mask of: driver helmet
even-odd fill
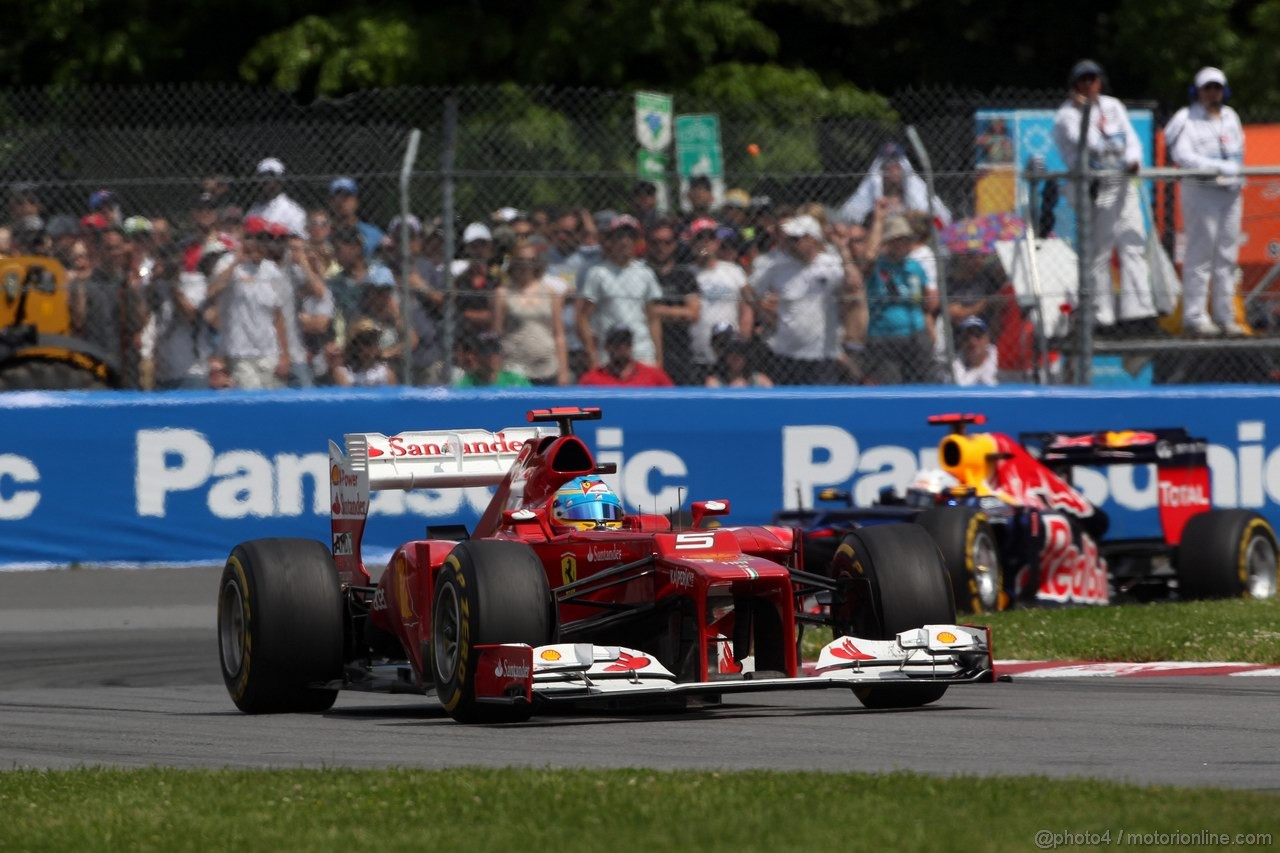
[[[583,530],[602,529],[617,529],[622,526],[624,515],[623,503],[599,477],[583,476],[569,481],[556,492],[552,504],[552,517],[555,523]]]
[[[911,489],[934,494],[942,494],[947,492],[951,489],[961,485],[958,479],[948,472],[941,469],[926,469],[919,471],[910,486]]]

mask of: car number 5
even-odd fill
[[[714,542],[714,534],[708,533],[681,533],[676,535],[676,543],[675,548],[678,550],[686,550],[710,548]]]

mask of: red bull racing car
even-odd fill
[[[986,422],[981,414],[947,414],[929,418],[930,423],[951,428],[938,445],[938,470],[921,472],[905,494],[884,493],[875,507],[852,507],[847,491],[825,490],[819,498],[846,505],[781,511],[773,522],[801,527],[806,561],[813,571],[836,560],[838,545],[847,533],[887,522],[913,521],[928,530],[944,555],[959,611],[980,613],[1015,605],[1106,604],[1120,597],[1142,600],[1174,596],[1184,599],[1242,596],[1268,598],[1276,595],[1279,551],[1273,527],[1255,511],[1212,508],[1206,441],[1178,428],[1024,433],[1016,440],[1002,433],[969,434],[966,427]],[[1072,479],[1077,468],[1152,464],[1157,482],[1159,535],[1137,538],[1108,537],[1108,515],[1085,498]]]
[[[332,542],[268,538],[239,544],[226,561],[218,598],[219,649],[224,680],[235,706],[248,713],[317,711],[329,708],[340,690],[420,693],[437,697],[458,721],[526,720],[536,708],[564,704],[645,705],[716,704],[728,692],[844,687],[870,708],[914,707],[935,701],[952,685],[993,680],[987,629],[955,623],[953,597],[938,550],[921,527],[904,524],[852,532],[831,574],[806,573],[799,539],[785,526],[699,528],[702,519],[728,513],[728,501],[695,501],[690,529],[673,529],[665,516],[626,513],[605,482],[614,466],[600,465],[572,427],[577,420],[600,418],[600,409],[533,410],[528,425],[498,431],[462,430],[346,435],[345,450],[331,443]],[[371,492],[388,489],[443,489],[494,485],[497,491],[474,530],[428,527],[426,538],[402,544],[375,585],[360,556]],[[804,625],[816,621],[833,626],[835,639],[823,648],[812,674],[801,674],[797,652]],[[808,613],[802,604],[819,593],[829,605],[820,618]]]

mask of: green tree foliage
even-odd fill
[[[875,113],[879,107],[862,92],[890,93],[909,86],[1059,88],[1072,61],[1090,55],[1107,67],[1113,90],[1127,97],[1158,99],[1171,106],[1183,102],[1187,80],[1201,64],[1220,64],[1232,76],[1237,105],[1280,108],[1280,55],[1273,49],[1280,32],[1280,0],[1082,0],[1065,4],[1002,0],[794,0],[560,0],[556,3],[382,0],[314,0],[305,4],[275,0],[190,0],[178,5],[142,0],[8,0],[6,37],[0,45],[0,83],[16,85],[201,81],[270,84],[304,100],[380,86],[516,83],[715,93],[741,101],[775,97],[836,110]]]

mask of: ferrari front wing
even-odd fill
[[[690,696],[791,689],[850,688],[875,685],[986,683],[994,680],[988,630],[979,626],[931,625],[898,634],[893,640],[870,640],[845,636],[836,639],[823,648],[811,674],[789,677],[781,673],[752,672],[748,658],[740,675],[703,682],[681,682],[657,660],[643,652],[615,646],[598,646],[585,643],[536,646],[513,644],[476,646],[480,655],[476,681],[477,701],[507,704],[532,701],[578,703],[596,700]]]

